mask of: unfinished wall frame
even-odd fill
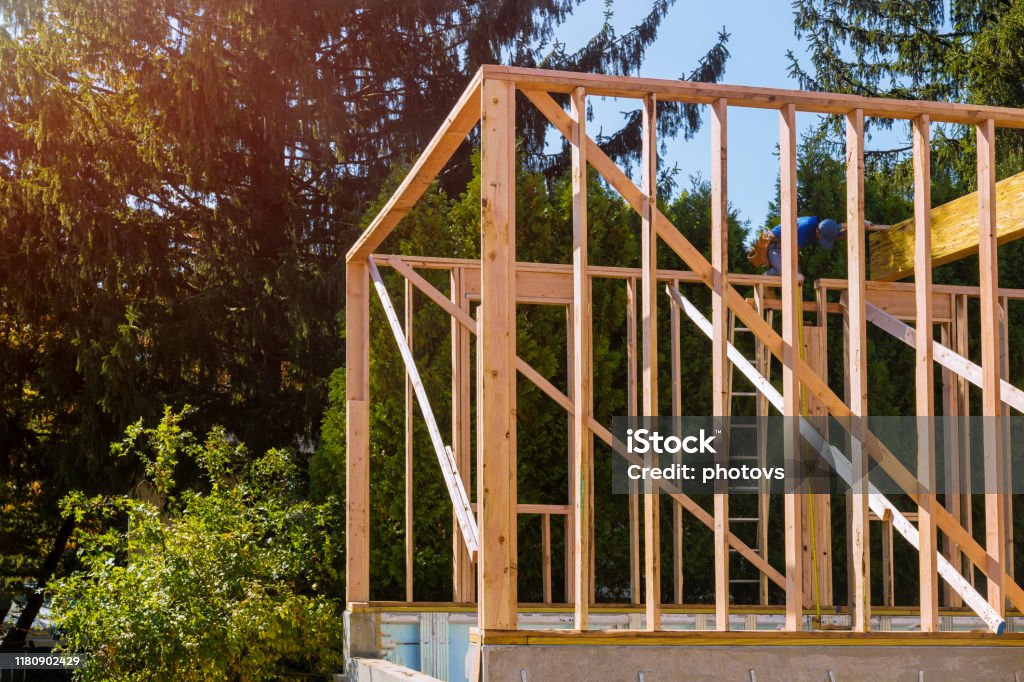
[[[1000,306],[1024,297],[1024,292],[998,288],[994,150],[996,127],[1024,128],[1024,110],[487,66],[478,73],[399,188],[348,253],[346,286],[347,514],[346,598],[353,613],[372,601],[369,557],[370,395],[369,344],[370,268],[389,267],[405,279],[406,331],[412,335],[413,301],[441,306],[452,318],[452,445],[447,449],[456,478],[470,491],[470,381],[478,382],[475,520],[480,534],[476,563],[458,531],[453,540],[453,601],[478,604],[477,645],[504,641],[519,629],[517,517],[537,513],[541,525],[544,602],[552,602],[551,516],[565,517],[566,593],[580,641],[601,635],[593,630],[593,438],[612,445],[613,435],[593,415],[591,286],[599,277],[624,281],[627,293],[628,404],[650,416],[658,415],[658,300],[681,283],[707,286],[712,291],[710,333],[713,355],[713,416],[727,417],[735,391],[727,375],[737,326],[753,334],[756,354],[748,369],[764,379],[774,356],[782,366],[782,414],[799,417],[801,392],[850,431],[848,472],[855,481],[873,459],[918,507],[914,516],[873,513],[876,494],[865,480],[850,497],[850,622],[853,637],[868,636],[874,614],[892,607],[891,563],[883,568],[884,604],[872,605],[869,542],[874,525],[889,543],[894,529],[917,536],[920,549],[920,627],[926,634],[940,629],[940,608],[972,608],[996,630],[1010,607],[1024,609],[1024,590],[1012,579],[1012,528],[1007,528],[1007,495],[985,494],[986,541],[977,542],[970,524],[970,494],[936,496],[932,438],[924,438],[918,472],[907,471],[857,419],[870,414],[866,334],[873,323],[915,347],[918,415],[933,415],[931,378],[938,363],[943,369],[943,411],[964,414],[967,382],[981,383],[984,416],[1002,414],[1024,398],[1005,378],[1006,334],[1000,334]],[[847,131],[847,224],[864,222],[864,118],[875,116],[911,121],[914,135],[917,284],[869,281],[863,232],[850,231],[848,280],[818,280],[815,302],[804,302],[797,271],[796,112],[843,114]],[[669,485],[660,485],[672,501],[672,594],[668,608],[684,608],[682,517],[691,514],[712,533],[715,558],[714,630],[733,630],[730,555],[757,569],[761,607],[784,616],[783,639],[811,626],[802,541],[803,495],[784,496],[784,566],[773,567],[762,544],[744,542],[730,525],[728,492],[717,491],[710,511]],[[735,106],[779,111],[782,245],[782,277],[730,273],[727,255],[727,116]],[[568,140],[572,151],[572,263],[519,263],[515,257],[515,110],[518,92]],[[978,131],[978,239],[982,275],[980,287],[951,287],[931,284],[929,126],[934,123],[974,124]],[[481,131],[481,259],[471,260],[377,253],[379,247],[478,123]],[[712,259],[706,259],[656,206],[656,118],[659,101],[711,105]],[[567,497],[562,505],[519,504],[516,481],[516,384],[521,378],[534,384],[568,414]],[[630,500],[630,596],[640,629],[672,637],[664,627],[658,497],[650,489]],[[592,168],[640,215],[642,256],[640,268],[597,266],[588,262],[587,169]],[[541,303],[566,306],[568,384],[563,391],[516,355],[516,304]],[[638,187],[601,149],[586,131],[586,97],[633,98],[643,111],[641,180]],[[823,371],[827,318],[842,314],[848,372],[845,398],[834,393]],[[679,335],[685,327],[674,300],[669,326],[673,413],[681,406]],[[989,483],[1005,478],[1003,435],[994,430],[986,435],[982,460]],[[981,366],[966,361],[967,298],[980,299]],[[808,359],[797,350],[806,310],[819,313]],[[450,293],[438,291],[416,269],[442,269],[450,272]],[[657,249],[673,251],[688,269],[658,269]],[[406,601],[413,603],[411,518],[408,531]],[[802,435],[796,419],[785,438],[793,454]],[[781,604],[766,604],[771,584],[785,597]],[[477,336],[477,368],[470,367],[471,336]],[[969,464],[969,452],[953,464],[961,477]],[[972,587],[974,569],[985,575],[987,584]],[[413,464],[411,430],[407,432],[408,472]],[[781,334],[770,319],[774,310],[781,310]],[[899,327],[901,320],[918,320],[918,330]],[[470,301],[479,301],[476,320],[470,314]],[[988,610],[976,604],[983,588]],[[920,479],[932,493],[917,493]],[[567,111],[552,95],[566,96]],[[764,393],[754,397],[768,411]],[[930,344],[937,324],[941,339]]]

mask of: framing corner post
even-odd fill
[[[786,607],[785,626],[788,631],[802,630],[803,591],[802,586],[802,545],[801,512],[803,492],[801,488],[803,474],[799,455],[801,446],[799,428],[800,404],[797,365],[799,361],[800,315],[802,292],[798,282],[797,209],[797,175],[796,110],[794,104],[787,104],[780,109],[780,199],[782,235],[783,378],[784,416],[787,422],[784,428],[784,451],[795,488],[784,495],[784,507],[786,582],[785,597]]]
[[[870,628],[871,604],[869,499],[868,494],[868,456],[863,444],[863,428],[868,409],[867,388],[866,311],[866,231],[860,227],[865,224],[864,193],[864,110],[858,109],[846,116],[847,136],[846,156],[847,170],[848,297],[844,317],[848,340],[846,344],[848,400],[852,415],[854,431],[860,438],[850,438],[852,494],[848,498],[850,506],[850,563],[852,567],[851,608],[854,632],[867,632]]]
[[[938,606],[938,542],[934,511],[937,501],[936,492],[934,425],[934,382],[932,286],[930,147],[930,121],[926,114],[913,120],[914,215],[915,219],[915,255],[916,357],[915,367],[918,452],[918,478],[920,487],[918,518],[920,543],[919,556],[920,619],[922,632],[935,632],[939,629]]]
[[[586,122],[586,103],[584,90],[580,87],[573,90],[570,97],[573,122],[572,148],[573,286],[572,322],[573,346],[572,395],[574,405],[572,441],[573,445],[574,505],[574,606],[575,630],[587,630],[593,577],[591,572],[593,549],[591,542],[594,510],[592,473],[593,439],[589,425],[592,413],[592,321],[591,288],[588,269]]]
[[[514,630],[517,626],[517,495],[516,472],[516,321],[515,240],[515,86],[511,82],[485,79],[482,86],[481,183],[481,280],[480,363],[482,378],[478,416],[482,438],[478,443],[478,520],[480,540],[478,580],[479,626],[482,630],[495,629]]]
[[[992,118],[977,125],[977,148],[980,308],[982,371],[982,409],[983,423],[986,550],[999,568],[988,579],[988,601],[1001,617],[1005,615],[1005,563],[1006,531],[1004,507],[1006,502],[1004,474],[1003,447],[998,417],[1002,412],[999,326],[998,269],[995,179],[995,127]]]
[[[369,273],[367,260],[349,260],[346,269],[346,519],[346,602],[369,602],[370,594],[369,561],[370,544],[369,535],[369,494],[370,490],[369,465]]]
[[[643,100],[642,151],[641,171],[642,175],[642,280],[641,287],[643,415],[651,418],[658,417],[657,344],[657,237],[655,215],[657,211],[656,198],[657,176],[656,117],[656,96],[649,93]],[[660,630],[661,625],[659,496],[648,481],[644,503],[644,517],[646,629],[650,631]]]
[[[727,119],[728,105],[723,97],[715,101],[712,107],[711,157],[712,215],[711,259],[712,265],[712,325],[713,331],[712,358],[712,410],[715,431],[722,433],[725,446],[719,456],[722,464],[728,465],[729,438],[726,429],[730,410],[727,351],[729,339],[728,312],[725,294],[728,283],[728,268]],[[714,550],[715,630],[729,631],[729,510],[728,482],[718,482],[714,496]]]

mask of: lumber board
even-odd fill
[[[724,296],[728,273],[727,117],[728,107],[726,100],[720,98],[712,105],[711,156],[712,225],[711,246],[711,260],[713,271],[712,298],[712,415],[717,419],[716,430],[724,430],[726,424],[720,419],[730,416],[729,388],[727,383],[728,369],[727,346],[729,336],[728,309]],[[727,538],[729,523],[729,498],[727,492],[728,482],[719,482],[714,493],[713,504],[715,522],[714,541],[714,584],[716,609],[715,630],[722,631],[729,630],[730,566]],[[724,447],[718,459],[721,464],[728,465],[728,452]]]
[[[797,632],[763,631],[720,632],[708,631],[660,631],[655,633],[625,630],[606,630],[581,633],[573,630],[524,630],[502,631],[472,630],[470,636],[471,643],[491,645],[584,646],[604,645],[613,646],[708,646],[725,647],[748,646],[984,646],[1017,647],[1024,646],[1024,636],[997,636],[991,633],[959,632],[924,633],[916,632],[888,632],[860,633],[836,631],[811,631]]]
[[[515,180],[515,90],[510,83],[485,79],[481,89],[481,294],[478,374],[481,385],[478,393],[477,494],[480,535],[478,582],[479,621],[481,627],[515,628],[517,621],[518,562],[517,558],[516,409]]]
[[[637,319],[636,296],[637,281],[633,278],[626,279],[626,351],[627,373],[627,415],[638,415],[637,338]],[[640,586],[641,582],[640,517],[640,506],[639,487],[636,481],[630,480],[628,489],[630,494],[628,503],[630,556],[630,601],[639,605],[641,594]],[[675,504],[674,509],[679,507]]]
[[[1024,128],[1024,111],[1018,108],[867,97],[854,95],[674,80],[617,76],[516,67],[487,65],[481,68],[486,78],[502,78],[515,82],[520,89],[533,89],[566,94],[576,87],[584,87],[591,95],[641,99],[650,94],[655,94],[662,101],[710,104],[721,98],[728,99],[730,106],[776,110],[791,104],[796,111],[844,115],[861,108],[866,116],[909,120],[926,113],[936,122],[974,124],[991,118],[999,127]]]
[[[471,484],[470,474],[472,464],[471,441],[471,382],[474,374],[471,367],[470,338],[468,330],[453,319],[451,323],[452,400],[451,421],[452,445],[457,467],[465,489],[469,491]],[[453,512],[453,599],[458,602],[475,602],[476,577],[474,565],[459,531],[458,520]],[[458,267],[450,270],[450,286],[451,302],[468,313],[470,304],[463,294],[464,268]]]
[[[414,486],[415,482],[414,471],[414,431],[413,427],[415,390],[408,368],[406,368],[404,404],[404,464],[405,550],[405,579],[406,601],[414,601]],[[404,286],[405,335],[411,353],[414,343],[414,290],[411,283],[406,280]]]
[[[866,316],[865,232],[851,231],[847,238],[848,266],[848,298],[849,302],[847,354],[848,401],[855,425],[863,424],[868,412]],[[853,569],[851,592],[852,627],[855,632],[866,632],[870,630],[871,605],[870,538],[868,518],[869,504],[866,487],[868,467],[868,457],[860,438],[850,438],[853,494],[848,497],[850,508],[850,564]],[[847,139],[846,159],[847,167],[847,224],[862,225],[865,219],[864,196],[864,112],[859,109],[846,117]]]
[[[367,261],[348,261],[346,271],[346,465],[346,601],[368,601],[370,595],[369,572],[370,537],[369,493],[370,489],[369,430],[369,276]]]
[[[681,376],[682,362],[679,312],[675,306],[671,306],[669,327],[670,333],[670,353],[671,403],[672,415],[682,415],[682,395]],[[684,560],[683,545],[684,541],[683,510],[679,505],[672,505],[672,530],[673,544],[672,548],[673,568],[673,604],[683,604],[684,574],[683,570]],[[681,464],[683,459],[677,454],[674,459],[674,463]],[[674,281],[672,285],[678,289],[678,281]],[[627,414],[636,414],[634,409]]]
[[[378,247],[415,204],[435,179],[440,171],[476,125],[481,118],[480,96],[483,71],[477,71],[464,92],[396,191],[347,253],[347,261],[365,259]]]
[[[932,262],[935,267],[978,253],[979,244],[978,221],[979,194],[975,192],[931,209]],[[910,276],[914,270],[914,242],[915,232],[914,217],[893,225],[890,229],[871,233],[870,238],[870,273],[873,281],[894,281]],[[996,183],[995,190],[997,241],[1001,244],[1024,237],[1024,171]]]
[[[982,384],[982,416],[991,418],[983,421],[983,446],[985,491],[985,532],[987,552],[1001,568],[1006,564],[1005,545],[1006,535],[1005,512],[1006,497],[1002,494],[1005,467],[1002,438],[994,418],[1002,413],[1001,386],[1001,344],[999,330],[1000,320],[998,290],[997,208],[999,204],[996,189],[995,128],[991,119],[976,128],[978,189],[977,196],[977,236],[979,244],[979,269]],[[1002,614],[1005,610],[1006,573],[1001,572],[988,578],[988,602]]]
[[[578,87],[572,92],[570,100],[573,120],[572,153],[572,247],[573,269],[572,275],[573,389],[573,437],[574,539],[574,626],[580,630],[587,630],[592,579],[591,565],[594,504],[593,467],[593,442],[589,427],[593,406],[592,377],[592,321],[591,284],[588,273],[587,168],[585,139],[586,135],[586,100],[584,91]]]
[[[656,194],[657,182],[656,95],[645,96],[642,103],[641,206],[641,329],[642,406],[645,417],[655,417],[659,415],[658,395],[657,302],[657,229],[653,214],[657,211]],[[660,580],[660,503],[655,490],[648,485],[644,497],[644,558],[646,614],[644,627],[648,630],[660,630],[661,585]],[[585,140],[580,140],[581,145],[586,146]]]
[[[794,417],[800,415],[800,396],[801,386],[797,371],[797,364],[800,359],[798,347],[800,334],[802,293],[798,283],[797,208],[797,182],[796,111],[794,104],[786,104],[779,111],[780,180],[780,205],[782,238],[782,340],[783,416]],[[786,584],[785,599],[787,607],[785,624],[786,630],[795,631],[802,628],[801,596],[802,592],[802,535],[801,524],[803,496],[799,494],[786,494],[784,498],[784,546]],[[790,460],[797,457],[800,451],[799,433],[790,419],[783,430],[784,458]],[[807,364],[809,372],[814,370]]]
[[[919,556],[919,590],[921,610],[920,620],[922,632],[934,632],[939,630],[937,564],[938,538],[932,510],[937,505],[935,464],[934,423],[934,375],[932,301],[932,272],[930,122],[926,114],[913,120],[913,159],[914,181],[916,339],[915,350],[916,420],[918,448],[918,478],[924,488],[918,499]]]

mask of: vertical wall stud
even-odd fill
[[[479,568],[479,628],[484,629],[515,629],[517,624],[517,510],[516,459],[516,363],[515,192],[515,85],[508,81],[485,80],[482,86],[481,163],[481,283],[480,362],[482,378],[478,416],[482,438],[478,440],[478,490],[477,497],[480,537]]]
[[[574,364],[573,369],[574,435],[574,451],[573,470],[577,480],[574,486],[576,490],[574,509],[575,549],[574,574],[575,594],[575,629],[587,630],[592,579],[591,568],[593,514],[592,449],[593,442],[589,425],[593,408],[592,401],[591,370],[592,359],[591,288],[588,271],[586,120],[585,94],[582,88],[575,88],[570,98],[573,121],[572,157],[573,227],[573,304]]]
[[[469,330],[453,318],[451,322],[452,348],[452,429],[453,449],[460,477],[466,492],[472,491],[471,480],[471,382],[473,377],[471,363]],[[475,602],[475,579],[474,566],[463,538],[457,519],[453,512],[453,595],[456,602]],[[450,276],[452,301],[461,310],[469,312],[469,302],[465,295],[465,272],[462,267],[452,268]]]
[[[627,415],[634,416],[639,414],[638,405],[637,354],[636,356],[637,339],[636,294],[637,282],[633,276],[626,279],[626,318],[627,398]],[[629,484],[629,500],[628,504],[629,520],[630,566],[630,600],[632,604],[640,604],[641,600],[640,500],[638,482],[631,480]]]
[[[797,208],[797,180],[796,115],[795,104],[786,104],[780,111],[780,186],[782,270],[783,344],[783,387],[785,427],[784,432],[784,451],[795,480],[802,478],[802,469],[795,465],[800,459],[800,439],[798,421],[800,414],[799,383],[795,366],[799,360],[801,288],[798,283]],[[786,630],[795,631],[802,628],[802,575],[801,510],[804,492],[798,488],[784,495],[785,556],[786,570]]]
[[[712,271],[712,415],[716,420],[715,430],[721,432],[726,446],[720,449],[719,458],[723,465],[728,465],[728,435],[725,431],[730,410],[729,399],[727,346],[729,339],[728,319],[729,315],[725,295],[728,284],[727,126],[728,104],[724,98],[716,100],[712,107],[711,155],[712,221],[711,255]],[[716,630],[726,632],[729,628],[729,512],[728,481],[718,483],[714,497],[714,534]]]
[[[346,272],[346,561],[346,598],[348,602],[364,602],[369,600],[369,409],[369,277],[367,260],[349,260]]]
[[[994,558],[1000,570],[988,580],[988,596],[990,605],[1001,615],[1005,615],[1005,587],[1003,577],[1006,563],[1005,544],[1006,539],[1003,446],[998,416],[1002,414],[1000,358],[998,282],[998,265],[996,224],[995,171],[995,128],[993,120],[989,119],[977,126],[977,160],[979,217],[978,221],[979,239],[980,316],[982,369],[982,410],[983,422],[986,549],[989,555]]]
[[[404,417],[405,439],[405,479],[404,483],[405,521],[405,589],[407,602],[414,602],[414,502],[413,498],[414,482],[414,461],[413,457],[414,445],[414,391],[409,372],[406,368]],[[414,289],[412,283],[406,278],[404,288],[405,337],[411,351],[414,341]]]
[[[656,97],[651,93],[643,99],[642,166],[642,282],[641,287],[643,410],[645,417],[658,417],[657,344],[657,264],[656,249],[657,239],[654,215],[656,208],[657,162],[656,131]],[[660,630],[660,562],[659,501],[649,482],[644,501],[644,518],[646,629]]]
[[[867,391],[866,298],[866,269],[864,193],[864,110],[857,109],[846,116],[847,138],[846,154],[847,172],[847,204],[848,296],[847,304],[849,403],[853,417],[853,431],[862,436],[868,408]],[[850,438],[853,492],[848,498],[850,506],[850,539],[852,575],[851,606],[854,631],[863,632],[870,630],[870,532],[867,488],[868,460],[861,438]]]
[[[934,425],[934,380],[931,237],[930,124],[928,116],[922,115],[913,121],[914,212],[915,220],[915,250],[916,360],[915,364],[918,453],[918,477],[920,486],[918,520],[920,537],[919,556],[919,573],[921,630],[926,633],[938,631],[937,529],[934,518],[934,508],[937,504],[935,462]]]

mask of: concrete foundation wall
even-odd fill
[[[805,646],[735,647],[535,645],[524,646],[488,645],[483,650],[483,679],[489,682],[607,682],[620,680],[632,682],[705,681],[767,682],[884,680],[898,682],[927,682],[975,680],[1024,680],[1024,651],[1017,647],[945,646]]]
[[[389,661],[376,659],[355,658],[350,660],[348,675],[350,682],[439,682],[436,678],[430,676]]]

